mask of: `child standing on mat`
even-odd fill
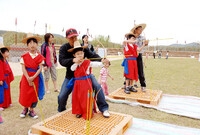
[[[138,51],[139,51],[146,45],[142,44],[144,45],[140,48],[134,43],[136,43],[135,36],[132,32],[130,32],[125,35],[126,39],[123,43],[124,49],[124,55],[125,57],[122,63],[122,65],[124,68],[125,85],[125,87],[124,91],[126,94],[130,94],[130,92],[137,92],[137,91],[133,86],[134,81],[138,81],[138,74],[137,61]]]
[[[29,51],[21,56],[20,62],[22,66],[22,70],[23,74],[20,83],[20,87],[19,102],[24,108],[20,116],[22,118],[26,117],[27,112],[29,116],[35,119],[39,118],[38,117],[35,112],[34,109],[36,107],[38,100],[38,96],[40,100],[43,99],[44,93],[45,93],[44,82],[41,71],[42,71],[42,64],[44,64],[44,60],[45,58],[40,54],[39,54],[37,49],[38,45],[38,41],[42,40],[41,39],[40,37],[32,35],[33,34],[27,34],[27,38],[25,38],[21,41],[26,44],[29,50]]]
[[[76,62],[71,66],[71,70],[74,71],[74,78],[71,79],[68,84],[67,87],[73,87],[72,100],[72,112],[74,115],[75,113],[77,118],[83,117],[85,119],[91,119],[93,112],[96,112],[95,107],[94,94],[90,77],[91,71],[91,67],[98,67],[103,66],[102,62],[92,62],[89,60],[84,59],[83,45],[82,47],[79,42],[80,41],[75,41],[74,44],[74,48],[68,50],[68,51],[72,51],[75,58],[77,62]]]
[[[100,71],[99,82],[100,83],[104,93],[106,96],[109,95],[107,83],[107,77],[109,77],[113,80],[115,79],[109,74],[109,70],[108,69],[111,64],[110,65],[110,61],[107,61],[102,64],[105,66],[102,67]]]

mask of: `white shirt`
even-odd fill
[[[33,60],[37,55],[38,57],[38,55],[37,51],[35,54],[33,54],[29,52],[30,55]],[[20,63],[20,64],[24,64],[24,60],[21,56]],[[43,64],[44,64],[44,60],[40,63]]]
[[[87,73],[89,76],[90,72],[89,68],[92,67],[103,67],[103,63],[101,62],[90,62],[90,64],[87,69],[86,71],[86,75]],[[75,63],[71,66],[71,70],[74,71],[75,71],[77,67],[81,65],[83,62],[79,64]]]

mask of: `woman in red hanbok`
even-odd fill
[[[0,97],[4,101],[0,104],[0,108],[6,108],[12,106],[11,92],[10,88],[10,84],[14,79],[13,73],[7,60],[7,59],[9,56],[9,52],[8,48],[4,47],[0,48],[0,68],[1,66],[0,73],[0,80],[6,81],[3,83],[6,83],[7,87],[8,88],[3,88],[5,89],[1,92],[5,93],[3,94],[3,98]]]
[[[24,118],[28,112],[29,109],[29,116],[35,119],[39,117],[35,114],[34,108],[36,107],[38,100],[38,96],[40,100],[43,98],[44,94],[44,83],[41,71],[42,71],[42,65],[44,61],[45,58],[40,54],[37,51],[38,42],[40,39],[39,37],[31,35],[27,35],[29,36],[22,41],[25,43],[27,43],[28,49],[29,47],[29,52],[26,53],[21,56],[20,64],[21,63],[22,64],[22,68],[23,74],[20,83],[20,87],[19,102],[24,108],[21,114],[20,115],[21,118]]]

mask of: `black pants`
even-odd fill
[[[138,74],[141,87],[146,87],[145,76],[144,75],[143,66],[142,53],[139,53],[138,57],[137,58]]]

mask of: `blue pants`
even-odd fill
[[[96,102],[98,107],[101,112],[105,112],[103,111],[108,110],[108,105],[106,101],[105,102],[105,97],[101,87],[99,83],[97,81],[94,75],[91,74],[91,78],[93,89],[95,90],[95,94],[97,94],[97,100]],[[62,112],[62,111],[66,110],[66,108],[68,97],[71,93],[73,88],[69,89],[66,87],[69,81],[69,79],[65,78],[65,79],[62,85],[61,90],[58,96],[58,112]]]

